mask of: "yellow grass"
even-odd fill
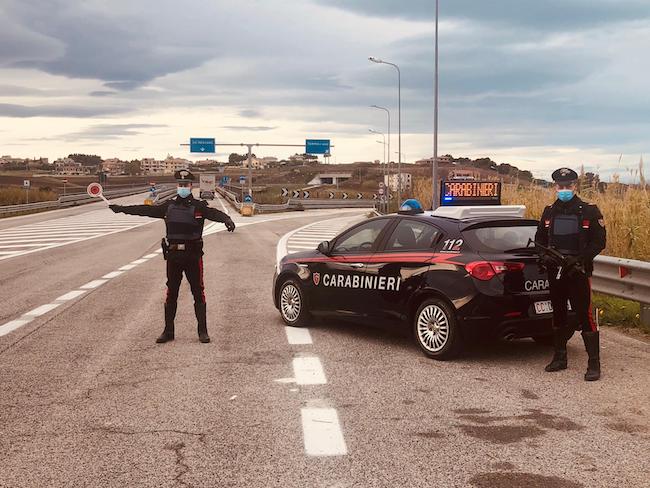
[[[26,202],[26,192],[24,189],[13,187],[9,187],[7,188],[0,188],[0,206],[6,205],[25,204]],[[29,202],[32,203],[44,201],[56,200],[58,198],[57,194],[51,191],[42,191],[34,189],[29,190]]]
[[[580,196],[583,200],[597,205],[603,214],[607,230],[607,246],[602,254],[646,261],[650,261],[650,192],[640,188],[627,188],[617,183],[610,183],[603,194],[590,187],[581,191]],[[555,189],[530,186],[503,185],[503,204],[526,204],[528,217],[539,219],[545,206],[551,204],[555,199]],[[420,200],[426,208],[430,208],[432,199],[430,192],[431,183],[430,179],[419,179],[414,182],[414,196]]]

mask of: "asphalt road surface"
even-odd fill
[[[589,384],[582,379],[587,360],[579,335],[569,343],[569,370],[552,374],[542,372],[551,351],[530,341],[477,345],[453,363],[426,360],[405,332],[332,321],[316,322],[306,329],[286,329],[270,298],[276,255],[314,244],[364,216],[360,211],[312,211],[234,219],[240,227],[231,235],[219,224],[205,226],[205,279],[211,344],[199,344],[188,285],[182,284],[175,341],[161,345],[153,343],[163,328],[164,262],[157,251],[164,226],[161,221],[123,221],[99,204],[60,212],[0,220],[1,237],[12,236],[13,244],[60,242],[56,247],[42,245],[32,253],[3,254],[0,269],[0,487],[44,486],[367,487],[649,487],[650,346],[610,330],[602,331],[603,380]],[[85,219],[94,234],[78,240]],[[119,203],[137,203],[143,197],[128,197]],[[222,200],[210,203],[222,210]]]

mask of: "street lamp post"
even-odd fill
[[[439,85],[438,47],[438,30],[439,8],[439,0],[436,0],[435,21],[435,65],[434,88],[434,124],[433,147],[432,178],[432,209],[436,209],[439,201],[438,194],[437,174],[438,166],[438,111],[439,101],[438,97]]]
[[[385,111],[387,115],[387,161],[384,169],[385,169],[384,181],[385,187],[385,194],[386,202],[388,202],[388,190],[390,182],[390,162],[391,156],[390,147],[391,125],[391,120],[390,111],[388,108],[376,105],[372,105],[371,108],[374,108]],[[386,203],[386,210],[388,210],[388,203]]]
[[[401,166],[401,72],[399,66],[396,64],[372,57],[367,58],[372,62],[380,64],[386,64],[392,66],[397,70],[398,78],[398,202],[402,201],[401,200],[402,183]]]
[[[385,176],[386,174],[386,137],[384,133],[369,128],[369,132],[376,134],[381,135],[383,139],[383,141],[376,141],[379,143],[383,144],[383,179],[386,180]],[[388,157],[390,158],[390,153],[388,153]]]

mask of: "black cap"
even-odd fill
[[[186,169],[182,169],[174,173],[174,177],[177,181],[178,182],[193,182],[195,179],[194,175],[188,170]]]
[[[569,168],[559,168],[553,172],[551,176],[553,180],[558,183],[567,183],[572,182],[578,180],[578,174],[573,170]]]

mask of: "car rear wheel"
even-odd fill
[[[453,310],[447,303],[440,299],[432,298],[424,301],[419,307],[414,318],[414,333],[417,344],[425,355],[436,360],[446,360],[455,357],[460,351],[462,344],[462,339]]]
[[[278,293],[278,301],[281,317],[288,326],[298,327],[304,325],[309,316],[307,306],[301,286],[295,279],[289,279],[282,284]]]

